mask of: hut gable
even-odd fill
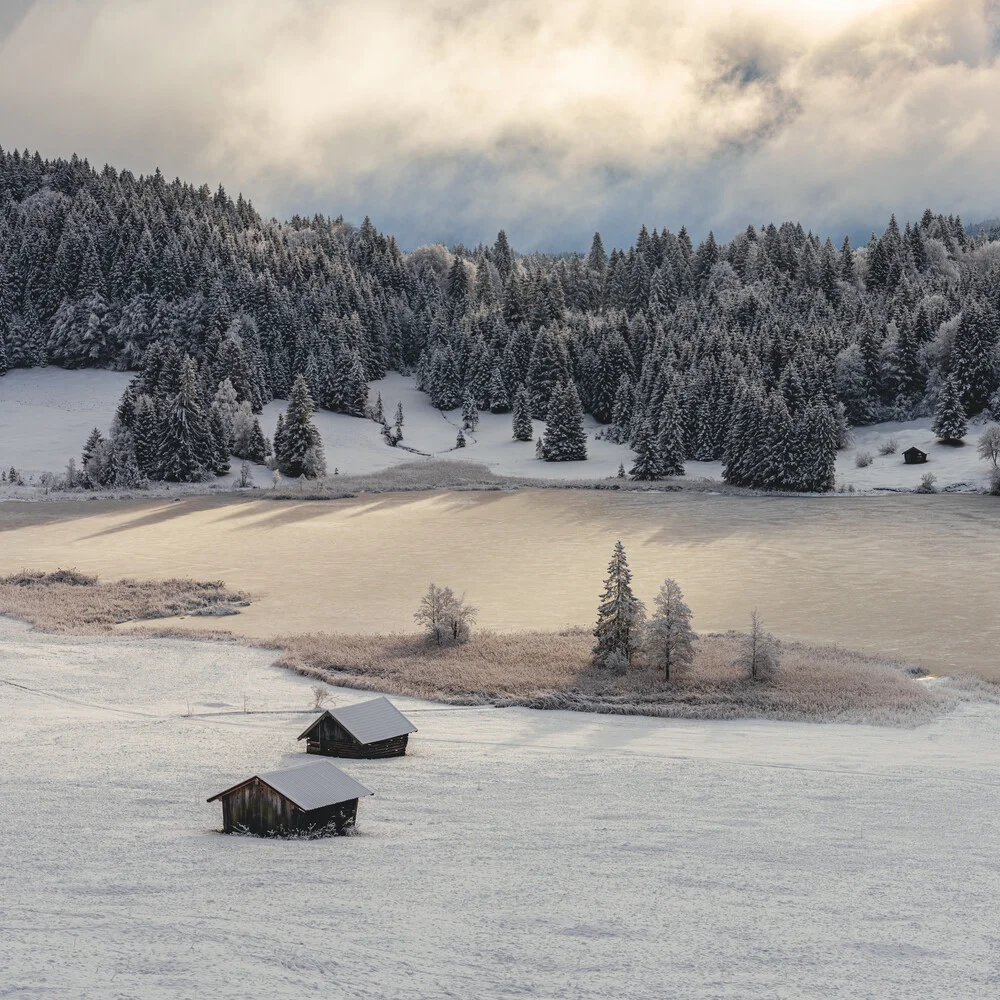
[[[225,833],[242,830],[262,835],[283,832],[295,832],[332,825],[339,831],[355,820],[358,798],[375,794],[328,761],[314,761],[281,770],[261,773],[209,798],[208,802],[222,800]]]
[[[385,698],[381,697],[369,701],[323,712],[297,739],[307,739],[307,752],[346,757],[380,757],[402,755],[405,751],[408,735],[417,731],[416,727]]]
[[[927,460],[927,454],[919,448],[913,446],[903,451],[903,456],[905,464],[924,464]]]

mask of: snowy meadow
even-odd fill
[[[361,805],[357,836],[315,841],[270,841],[219,835],[219,806],[204,799],[250,773],[302,759],[295,738],[310,715],[312,681],[269,666],[272,654],[222,643],[45,636],[0,622],[0,732],[5,826],[0,895],[3,899],[4,983],[18,997],[243,997],[247,985],[277,1000],[319,994],[343,997],[650,997],[844,996],[985,998],[1000,995],[993,912],[1000,885],[988,834],[1000,806],[994,763],[1000,708],[975,703],[915,730],[768,722],[690,722],[486,708],[455,708],[396,698],[418,727],[405,759],[345,763],[344,769],[377,793]],[[336,689],[334,703],[347,704],[365,695]]]

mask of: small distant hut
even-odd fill
[[[409,734],[417,731],[416,727],[383,696],[369,701],[323,712],[297,739],[307,739],[307,753],[349,758],[380,758],[405,755]]]
[[[924,464],[927,460],[927,454],[919,448],[913,446],[903,451],[903,456],[905,464]]]
[[[223,828],[225,833],[248,832],[262,837],[316,831],[331,827],[339,834],[355,823],[359,798],[375,794],[350,777],[329,761],[314,761],[279,770],[258,774],[209,798],[208,803],[221,799],[223,811]]]

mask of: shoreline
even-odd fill
[[[177,619],[235,616],[252,603],[250,596],[221,584],[190,581],[120,581],[101,584],[96,578],[66,571],[57,574],[23,573],[0,581],[0,616],[26,623],[36,632],[118,639],[178,639],[224,642],[275,652],[274,666],[336,686],[416,698],[452,705],[484,705],[684,719],[810,721],[912,727],[930,722],[963,701],[1000,701],[1000,685],[972,676],[927,677],[927,671],[883,655],[870,655],[839,646],[782,641],[782,663],[772,681],[750,681],[738,663],[741,634],[732,632],[699,634],[694,663],[685,674],[664,681],[655,667],[639,661],[624,676],[593,668],[590,657],[591,634],[587,629],[527,630],[505,633],[480,630],[464,645],[439,647],[412,633],[349,634],[320,632],[253,637],[231,630],[177,628]]]

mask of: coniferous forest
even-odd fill
[[[959,219],[929,212],[900,226],[895,217],[863,247],[837,246],[794,223],[751,226],[724,244],[711,235],[696,245],[687,232],[641,228],[632,247],[607,251],[598,233],[586,255],[517,254],[501,231],[492,245],[420,248],[406,254],[367,219],[359,226],[322,216],[265,221],[244,197],[107,168],[97,171],[81,159],[45,161],[37,154],[0,152],[0,369],[51,365],[136,371],[108,437],[88,440],[83,461],[92,481],[129,485],[148,479],[194,480],[228,469],[229,455],[262,462],[273,446],[277,467],[292,475],[323,475],[322,448],[310,417],[315,407],[364,417],[369,383],[391,370],[413,373],[435,407],[513,411],[513,436],[530,441],[530,417],[548,421],[538,457],[555,462],[585,458],[584,411],[605,425],[601,434],[635,449],[634,479],[683,474],[683,460],[722,460],[728,483],[759,488],[822,491],[833,487],[834,456],[849,426],[932,414],[949,441],[983,410],[1000,417],[1000,233],[967,233]],[[262,428],[255,415],[272,398],[289,399],[289,413],[277,428]]]

